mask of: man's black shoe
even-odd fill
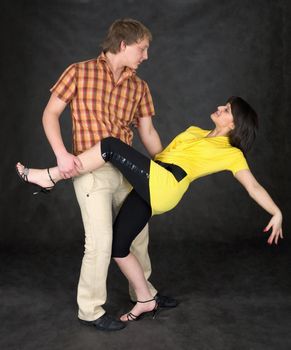
[[[178,301],[175,299],[171,297],[160,295],[158,292],[154,297],[158,305],[158,307],[163,308],[173,308],[177,306],[178,305]]]
[[[123,329],[127,325],[123,322],[119,320],[114,319],[112,316],[106,314],[106,313],[99,318],[93,321],[87,321],[79,319],[80,323],[85,324],[83,325],[93,326],[97,329],[103,331],[117,331]]]

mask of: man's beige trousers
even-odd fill
[[[113,221],[123,201],[129,192],[131,188],[129,184],[119,171],[107,162],[103,167],[91,173],[85,174],[74,179],[74,187],[81,211],[85,232],[85,249],[81,269],[78,287],[78,294],[77,298],[79,309],[79,318],[83,320],[92,321],[102,316],[105,312],[102,306],[106,301],[107,294],[106,287],[106,283],[109,264],[111,259],[112,233]],[[151,265],[148,253],[148,224],[133,242],[131,247],[131,251],[138,259],[143,268],[146,280],[151,275]],[[149,287],[153,296],[157,293],[156,289],[148,282]],[[132,300],[136,300],[134,292],[130,287],[130,296]]]

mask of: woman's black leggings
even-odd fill
[[[129,254],[131,243],[150,219],[152,212],[150,204],[149,181],[150,163],[150,159],[117,138],[111,137],[101,140],[101,151],[103,159],[110,162],[120,171],[133,187],[133,189],[126,198],[115,220],[113,227],[113,236],[112,257],[125,257]]]

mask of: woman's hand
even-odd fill
[[[282,215],[280,210],[274,202],[268,193],[257,181],[253,175],[248,169],[238,171],[235,175],[236,179],[243,185],[251,197],[264,209],[269,213],[273,215],[267,226],[265,227],[264,232],[269,231],[272,227],[272,231],[268,239],[268,243],[271,244],[274,242],[278,245],[278,240],[279,238],[283,239],[282,226]]]
[[[270,244],[271,245],[275,240],[275,244],[278,244],[278,240],[279,238],[283,239],[282,224],[282,216],[281,212],[279,212],[272,216],[272,217],[267,226],[265,227],[264,232],[266,232],[270,230],[272,227],[272,231],[268,239],[268,244]]]

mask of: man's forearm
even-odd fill
[[[66,107],[67,104],[56,96],[55,94],[52,94],[44,111],[42,120],[45,133],[52,148],[57,158],[58,157],[67,152],[62,138],[60,124],[59,120],[62,113]]]
[[[43,115],[43,124],[46,135],[53,150],[57,159],[58,167],[62,178],[66,179],[71,178],[78,175],[80,170],[82,169],[82,165],[79,159],[71,153],[67,152],[62,138],[59,120],[59,115],[56,113],[52,113],[45,111]]]
[[[158,153],[162,151],[162,146],[160,138],[152,122],[152,117],[148,116],[150,117],[145,117],[139,118],[138,123],[138,131],[140,139],[146,149],[150,155],[152,157],[153,157]]]
[[[144,146],[152,158],[157,154],[161,152],[163,148],[161,142],[159,135],[155,128],[152,128],[147,134],[140,138]]]
[[[44,111],[43,118],[42,120],[45,133],[50,144],[56,157],[60,156],[65,153],[67,152],[62,138],[60,126],[59,119],[58,117],[53,115],[49,112]]]

